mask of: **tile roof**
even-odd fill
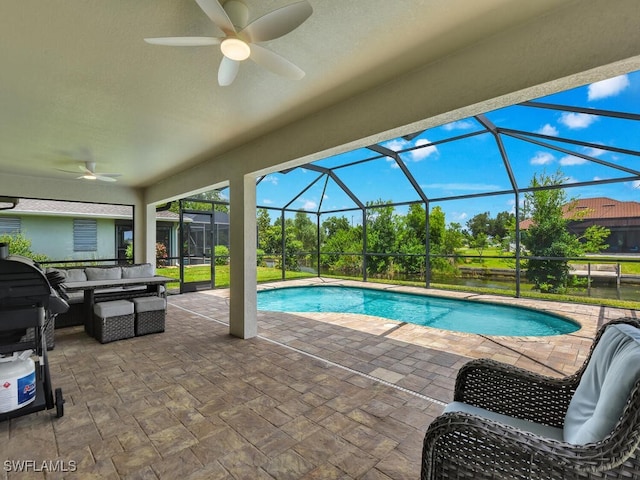
[[[578,199],[574,203],[573,213],[587,210],[584,219],[619,218],[623,218],[640,217],[640,202],[630,201],[620,201],[606,197],[597,197],[593,198]]]
[[[99,217],[119,219],[132,219],[133,215],[133,207],[128,205],[122,205],[76,202],[34,199],[20,199],[18,204],[14,209],[2,211],[2,215],[15,215],[17,214],[63,216],[84,216]],[[176,221],[180,218],[178,215],[169,211],[156,212],[156,218],[160,219]]]
[[[606,197],[589,198],[579,199],[572,203],[564,205],[565,218],[573,218],[576,214],[580,214],[582,220],[609,219],[640,218],[640,202],[630,201],[620,201]],[[532,223],[531,219],[527,219],[520,222],[520,229],[528,229]]]

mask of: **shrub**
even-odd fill
[[[219,266],[222,265],[227,265],[229,261],[229,250],[226,246],[222,245],[217,245],[214,250],[215,260],[215,264]]]
[[[155,246],[156,248],[156,267],[163,267],[167,265],[167,257],[168,255],[166,246],[163,243],[157,242]]]
[[[37,262],[42,262],[48,260],[47,255],[35,253],[31,251],[31,240],[29,239],[21,233],[16,233],[12,234],[4,234],[0,235],[0,243],[7,243],[9,246],[9,255],[18,255],[30,258]]]

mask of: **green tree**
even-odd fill
[[[209,191],[194,195],[189,197],[197,200],[183,201],[183,209],[203,211],[212,211],[212,204],[209,202],[223,202],[221,203],[217,203],[213,205],[213,210],[216,211],[228,213],[229,209],[227,200],[216,190]],[[179,213],[180,203],[179,201],[173,201],[168,211],[175,213]],[[205,200],[203,202],[198,202],[197,199]]]
[[[271,219],[267,209],[259,208],[257,211],[257,216],[256,220],[258,236],[258,241],[260,242],[262,238],[266,233],[269,229],[271,225]]]
[[[392,254],[396,252],[396,223],[393,214],[394,210],[390,203],[380,200],[375,203],[376,207],[367,209],[367,248],[368,252],[374,253],[383,255],[371,255],[367,257],[367,267],[370,274],[383,274],[388,272],[393,262],[392,257],[384,254]]]
[[[23,256],[31,259],[37,262],[42,262],[48,260],[47,255],[32,252],[31,247],[31,240],[21,233],[14,233],[12,234],[4,234],[0,235],[0,243],[7,243],[9,246],[9,254]]]
[[[503,211],[498,213],[494,219],[490,219],[490,228],[488,234],[496,239],[502,239],[509,235],[511,225],[514,224],[515,218],[515,214],[505,211]]]
[[[463,246],[464,236],[463,232],[462,227],[459,223],[451,222],[445,232],[444,241],[442,247],[442,253],[449,255],[454,255],[459,248]]]
[[[522,242],[532,256],[543,257],[574,257],[583,253],[578,239],[568,231],[564,207],[567,203],[566,193],[560,188],[552,188],[562,184],[564,180],[563,172],[559,171],[552,175],[547,176],[544,172],[534,176],[531,182],[531,187],[544,187],[526,194],[526,200],[531,209],[531,218],[532,224],[523,236]],[[530,259],[527,263],[527,278],[533,282],[535,288],[543,292],[558,293],[565,291],[569,278],[569,266],[567,260],[544,259]]]
[[[303,245],[301,241],[296,238],[294,223],[292,219],[285,220],[285,268],[288,270],[299,270],[298,254],[303,250]],[[282,245],[282,217],[277,217],[273,224],[263,233],[263,237],[258,247],[269,255],[278,255],[282,259],[283,250]],[[281,261],[277,263],[276,267],[281,269]]]
[[[426,212],[424,206],[421,204],[411,204],[409,210],[406,216],[406,222],[407,226],[413,233],[413,235],[417,240],[419,244],[425,245],[426,235]]]
[[[582,246],[585,253],[598,253],[608,248],[609,246],[606,242],[611,233],[610,229],[597,225],[592,225],[586,229],[582,236],[578,237],[582,242]]]
[[[610,229],[599,225],[591,225],[585,229],[582,235],[578,237],[585,253],[598,253],[608,248],[609,246],[606,242],[611,233]],[[575,203],[568,206],[571,221],[582,221],[594,210],[590,209],[574,209]]]
[[[293,222],[293,232],[297,240],[299,240],[302,244],[302,250],[306,252],[315,252],[317,248],[317,231],[316,224],[310,219],[309,214],[302,212],[296,212]]]
[[[446,228],[445,214],[440,206],[435,206],[431,211],[429,215],[429,233],[430,247],[434,253],[441,253],[441,246],[443,245]]]
[[[324,239],[321,249],[321,266],[333,272],[351,275],[362,274],[362,262],[360,254],[362,251],[362,226],[351,227],[348,221],[345,217],[330,217],[323,222],[322,227]]]
[[[470,247],[475,249],[480,257],[482,257],[483,252],[486,247],[487,249],[488,243],[488,236],[483,232],[481,232],[471,239],[470,243]]]
[[[489,212],[484,212],[474,216],[468,220],[466,224],[467,228],[470,238],[476,237],[482,233],[486,235],[490,235],[491,221]]]
[[[336,233],[340,231],[348,231],[351,227],[347,218],[343,216],[341,217],[332,216],[327,218],[322,222],[321,227],[322,233],[324,238],[329,238]]]

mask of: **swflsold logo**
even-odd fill
[[[77,471],[77,462],[74,460],[67,461],[61,460],[46,460],[42,461],[28,460],[6,460],[4,463],[4,472],[18,472],[22,473],[27,472],[58,472],[62,473],[69,472],[73,472]]]

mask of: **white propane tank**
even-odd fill
[[[36,397],[36,386],[35,365],[34,361],[30,358],[32,351],[28,350],[19,354],[16,351],[12,356],[4,357],[0,357],[0,413],[9,412],[25,406],[33,402]]]

